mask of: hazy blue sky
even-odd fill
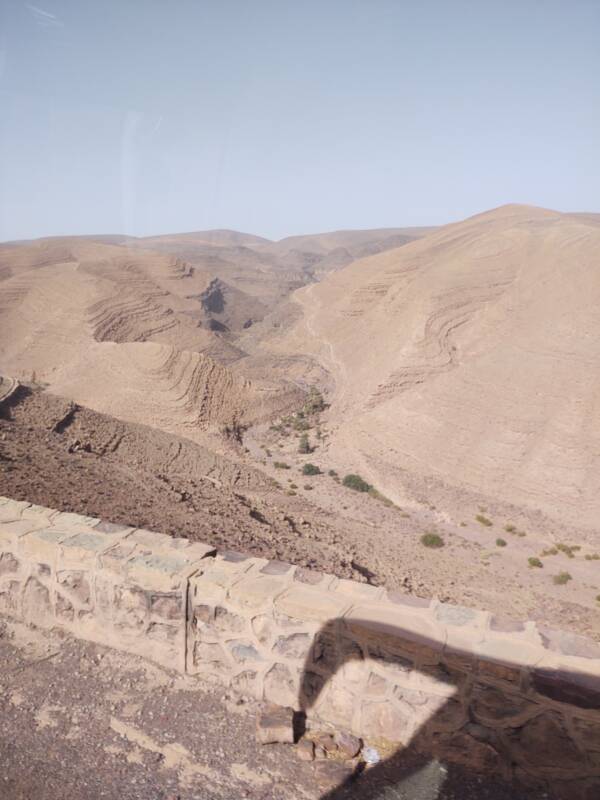
[[[36,0],[32,3],[0,0],[0,240],[69,233],[123,232],[135,235],[226,227],[274,237],[328,229],[441,223],[508,202],[524,202],[565,210],[600,210],[600,0],[411,0],[211,0]]]

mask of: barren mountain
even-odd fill
[[[0,479],[6,493],[37,502],[201,538],[408,591],[593,632],[597,605],[598,536],[594,528],[600,508],[599,217],[594,214],[568,214],[512,205],[436,230],[341,231],[274,242],[225,230],[140,239],[115,236],[67,237],[0,245],[0,399],[4,407],[0,436]],[[301,413],[311,384],[323,392],[327,403],[309,417]],[[345,473],[358,473],[379,491],[356,492],[342,483]],[[445,545],[433,551],[423,546],[423,534],[440,535]],[[15,395],[15,378],[31,384],[33,391]],[[308,437],[309,453],[300,444],[301,431]],[[547,569],[530,569],[540,557]]]
[[[213,280],[176,257],[74,239],[48,240],[24,247],[6,248],[0,253],[0,360],[5,374],[27,379],[32,376],[74,400],[125,419],[141,422],[197,439],[205,433],[252,423],[289,406],[298,390],[266,381],[250,383],[210,357],[209,351],[227,361],[232,346],[214,333],[206,308]]]
[[[433,502],[448,495],[448,487],[535,509],[566,521],[595,526],[600,512],[600,232],[594,215],[571,215],[523,206],[507,206],[443,228],[405,246],[356,262],[293,295],[303,313],[287,335],[265,339],[271,352],[311,354],[332,375],[334,388],[329,419],[334,428],[330,447],[338,462],[357,470],[394,500],[403,502],[419,493]]]

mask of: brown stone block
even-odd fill
[[[529,717],[541,710],[538,705],[519,696],[510,694],[493,687],[479,684],[473,688],[471,700],[471,708],[474,718],[481,723],[495,727],[516,727],[521,724]]]
[[[182,608],[183,604],[181,594],[163,594],[161,595],[152,595],[150,599],[150,610],[152,614],[171,621],[178,620],[182,617],[183,610]]]
[[[74,535],[63,541],[60,553],[60,562],[63,567],[80,567],[86,569],[92,569],[96,566],[98,556],[113,545],[122,537],[121,533],[110,534],[85,531]]]
[[[13,580],[5,580],[0,583],[0,612],[8,614],[10,616],[17,616],[21,614],[20,599],[20,593],[21,585],[19,581]]]
[[[143,633],[149,620],[149,608],[148,599],[145,593],[137,588],[123,587],[116,587],[114,594],[114,622],[117,627],[127,629],[139,635]]]
[[[279,635],[273,647],[273,654],[295,659],[304,659],[310,650],[312,642],[312,637],[306,633],[294,633],[287,636],[283,635]]]
[[[91,589],[87,574],[80,570],[62,570],[57,572],[57,580],[62,592],[82,605],[88,605],[90,601]]]
[[[531,685],[537,693],[556,701],[576,706],[580,708],[594,710],[600,709],[600,680],[598,676],[574,672],[562,669],[547,669],[539,668],[532,671]]]
[[[255,610],[272,607],[273,601],[286,588],[286,581],[281,578],[276,576],[251,576],[245,577],[240,580],[228,591],[228,598],[238,606],[243,608]]]
[[[180,631],[176,626],[156,622],[152,622],[148,627],[146,634],[150,639],[155,639],[155,640],[167,643],[173,643],[177,638]]]
[[[456,763],[464,765],[476,771],[483,772],[499,772],[501,768],[501,762],[500,757],[496,749],[486,742],[482,742],[464,732],[457,733],[442,733],[434,734],[431,741],[433,751],[437,757]]]
[[[362,706],[361,725],[361,731],[365,737],[381,737],[391,742],[405,743],[409,738],[412,727],[410,718],[401,713],[394,703],[388,700],[383,702],[375,701],[364,701]]]
[[[284,664],[276,663],[267,672],[264,677],[263,688],[264,697],[268,702],[283,706],[297,707],[299,694],[299,678],[297,673]]]
[[[19,560],[10,552],[2,552],[0,555],[0,577],[13,573],[17,573],[19,570],[21,565]]]
[[[68,531],[58,528],[51,527],[38,530],[23,536],[20,540],[21,553],[30,561],[54,565],[58,557],[60,544],[64,540],[72,535],[72,531]]]
[[[75,611],[73,605],[67,598],[60,594],[57,593],[55,605],[55,613],[58,620],[65,622],[73,622],[75,615]]]
[[[306,585],[294,584],[278,598],[275,603],[277,610],[286,615],[295,619],[304,621],[308,620],[313,621],[323,622],[340,617],[348,607],[348,599],[343,596],[328,592],[324,592]]]
[[[258,741],[262,744],[281,743],[294,744],[294,712],[292,708],[288,707],[271,706],[266,708],[259,716],[257,720],[256,732]]]
[[[515,758],[529,770],[550,769],[562,773],[571,771],[580,775],[585,767],[586,759],[571,737],[560,715],[550,712],[541,714],[525,723],[522,728],[511,735],[510,740],[512,745],[511,750]]]
[[[44,627],[51,623],[54,616],[49,589],[34,577],[30,577],[26,582],[24,587],[22,601],[22,611],[23,619],[27,622]]]
[[[574,717],[573,723],[579,742],[587,750],[600,751],[600,718],[596,722]]]
[[[390,652],[409,653],[416,655],[423,661],[436,661],[444,646],[446,635],[444,629],[429,620],[425,614],[411,613],[399,607],[383,606],[357,606],[344,616],[344,622],[356,640],[369,643],[374,642],[377,646]]]
[[[193,662],[195,667],[200,671],[204,668],[217,669],[223,672],[224,676],[232,668],[220,644],[216,643],[209,643],[200,641],[196,641],[193,646]]]
[[[232,678],[230,682],[231,688],[238,693],[242,695],[249,695],[255,697],[259,697],[258,674],[255,670],[244,670]]]
[[[600,644],[580,635],[570,632],[552,629],[547,627],[538,625],[538,629],[544,646],[547,650],[569,656],[573,656],[583,658],[600,660]]]
[[[334,725],[350,730],[354,730],[354,718],[358,715],[359,709],[359,698],[339,684],[333,682],[328,685],[321,694],[318,703],[318,712],[320,717]]]

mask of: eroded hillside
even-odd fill
[[[332,447],[338,461],[360,469],[398,503],[425,492],[434,503],[448,487],[535,509],[568,522],[596,526],[600,508],[600,318],[597,311],[600,300],[600,229],[585,217],[511,205],[442,229],[408,245],[358,262],[294,294],[302,312],[287,335],[264,337],[272,353],[304,353],[316,358],[334,377],[331,413]]]

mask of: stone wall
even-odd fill
[[[331,724],[371,740],[415,744],[421,751],[550,788],[560,797],[600,797],[600,646],[579,636],[493,616],[488,613],[417,598],[278,562],[215,550],[209,546],[0,498],[0,611],[44,628],[59,626],[77,636],[142,655],[168,667],[199,676],[213,675],[236,691],[305,712],[313,724]]]

